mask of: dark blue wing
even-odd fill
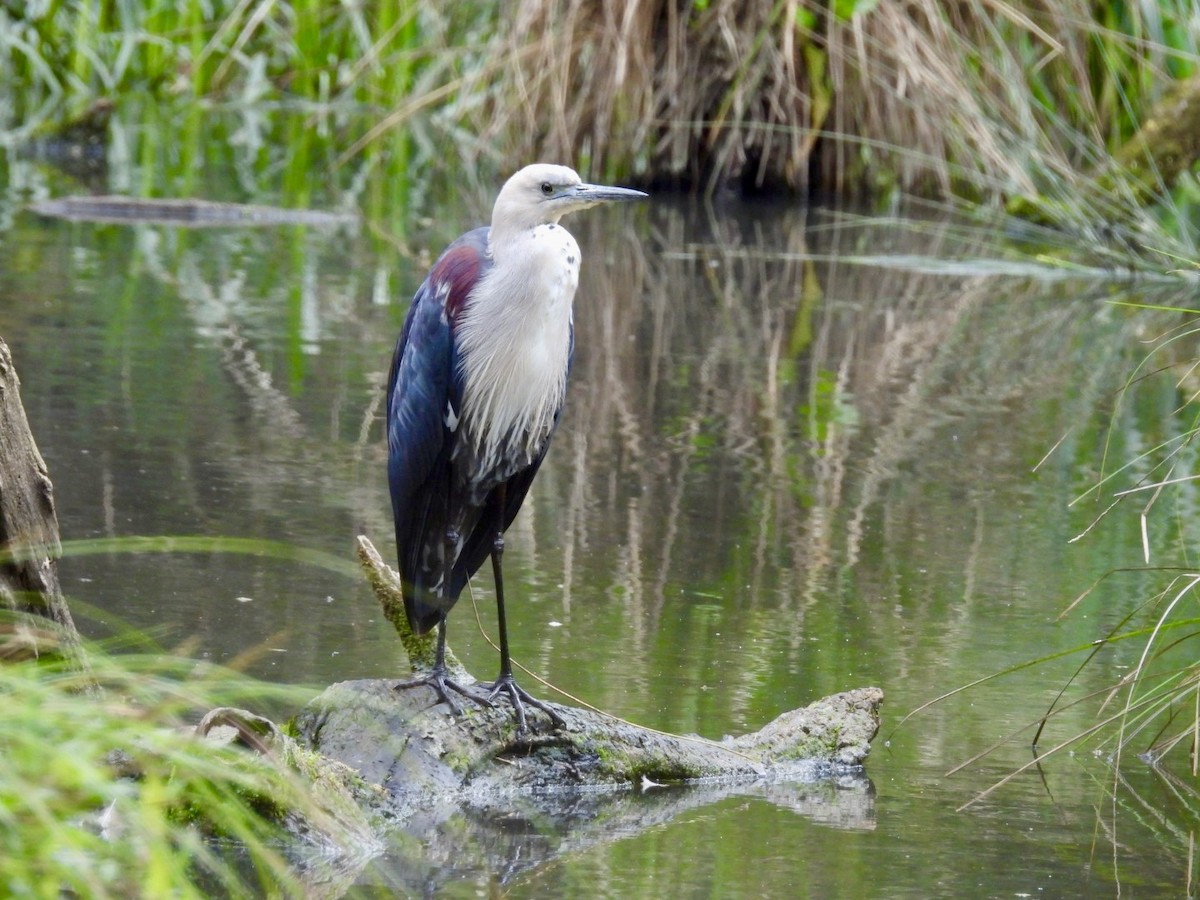
[[[486,228],[464,234],[446,249],[417,291],[394,352],[387,388],[388,477],[394,517],[398,558],[409,622],[418,634],[431,629],[455,601],[458,591],[440,596],[436,586],[443,573],[444,541],[450,515],[450,462],[456,437],[455,421],[461,406],[462,386],[457,364],[452,325],[482,272],[491,264],[486,254]]]

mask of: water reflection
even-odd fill
[[[864,776],[822,777],[814,781],[799,772],[794,779],[759,784],[676,786],[624,792],[569,792],[484,798],[480,793],[464,802],[433,805],[404,822],[387,858],[358,874],[358,883],[418,896],[441,895],[449,889],[488,886],[490,891],[520,889],[523,882],[542,880],[564,861],[587,854],[621,852],[621,848],[641,840],[656,841],[661,833],[678,822],[693,822],[721,814],[721,810],[752,807],[781,811],[815,826],[849,833],[874,827],[874,795]],[[605,877],[593,884],[593,896],[626,895],[616,879]]]
[[[1065,505],[1095,479],[1104,447],[1124,459],[1159,443],[1158,429],[1180,398],[1152,385],[1119,405],[1116,392],[1142,355],[1140,319],[1108,301],[1131,295],[1097,281],[1000,277],[965,266],[946,274],[910,261],[997,254],[995,241],[938,221],[919,229],[814,210],[703,207],[659,199],[649,207],[573,223],[586,259],[576,310],[578,351],[564,424],[510,540],[514,656],[572,694],[642,724],[711,736],[757,728],[782,711],[845,688],[878,682],[894,715],[989,671],[1099,636],[1143,595],[1125,585],[1100,591],[1061,626],[1052,621],[1065,602],[1114,565],[1140,563],[1136,516],[1114,515],[1084,542],[1068,544],[1099,512]],[[193,232],[169,227],[62,224],[10,211],[0,219],[0,331],[13,347],[33,428],[56,483],[64,539],[140,535],[209,535],[277,541],[349,558],[358,532],[390,548],[380,423],[383,375],[408,296],[423,265],[365,233],[298,228]],[[943,771],[1043,712],[1061,680],[1053,665],[977,689],[918,718],[871,758],[878,827],[845,834],[825,827],[837,806],[796,817],[751,792],[684,804],[633,841],[584,836],[549,822],[536,826],[560,856],[553,867],[498,876],[513,893],[654,893],[673,883],[685,894],[936,895],[993,895],[1045,889],[1063,897],[1131,878],[1149,886],[1177,885],[1186,866],[1193,802],[1166,829],[1143,829],[1136,799],[1120,810],[1121,873],[1091,867],[1112,848],[1092,845],[1097,789],[1111,774],[1066,761],[996,797],[972,814],[951,813],[968,795],[1025,758],[1007,751],[966,781],[944,781]],[[117,617],[223,662],[256,650],[255,673],[310,683],[396,674],[399,650],[363,584],[331,568],[263,553],[92,554],[63,560],[62,578],[93,634]],[[419,890],[428,879],[461,879],[472,892],[496,872],[495,857],[469,850],[446,869],[401,847],[369,877]],[[438,201],[439,219],[410,243],[438,248],[489,205],[484,193]],[[474,631],[466,597],[450,637],[459,655],[486,677],[495,655]],[[449,819],[438,851],[453,854],[470,819]],[[473,590],[486,624],[492,606],[486,577]],[[1062,719],[1064,732],[1092,721],[1082,707]],[[1082,689],[1108,684],[1114,669],[1097,668]],[[897,266],[855,264],[892,254]]]

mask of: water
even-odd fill
[[[717,207],[659,197],[644,207],[586,213],[570,223],[586,255],[576,310],[577,360],[563,427],[510,538],[506,557],[515,658],[571,694],[645,726],[715,737],[759,728],[780,713],[836,691],[875,683],[886,692],[884,724],[867,766],[871,790],[839,793],[830,786],[753,786],[712,794],[678,789],[619,799],[633,814],[568,823],[525,823],[505,867],[453,826],[417,853],[403,843],[360,875],[353,893],[426,892],[465,897],[500,887],[511,896],[840,897],[1182,896],[1189,890],[1197,796],[1183,765],[1156,771],[1130,757],[1118,772],[1088,752],[1052,757],[962,812],[959,807],[1030,759],[1026,736],[950,777],[947,771],[1040,717],[1081,658],[1052,662],[968,689],[896,726],[916,706],[982,676],[1101,637],[1170,576],[1114,576],[1060,623],[1058,613],[1108,570],[1143,564],[1138,501],[1121,505],[1078,541],[1109,501],[1071,503],[1101,475],[1187,428],[1186,366],[1120,393],[1161,325],[1119,304],[1150,297],[1098,279],[1042,278],[1004,258],[998,236],[972,234],[945,220],[913,225],[796,207]],[[80,190],[70,179],[11,153],[0,161],[0,333],[12,348],[30,421],[54,481],[64,541],[83,542],[61,562],[61,577],[83,631],[101,637],[129,624],[189,653],[297,685],[400,674],[401,650],[353,565],[353,538],[363,533],[392,555],[380,417],[383,378],[408,299],[428,260],[404,247],[438,248],[488,209],[489,190],[424,197],[404,220],[343,228],[203,229],[63,223],[19,211],[28,198]],[[1175,528],[1198,524],[1186,485],[1147,520],[1161,564],[1175,563]],[[496,666],[465,597],[451,619],[450,644],[480,678]],[[1128,671],[1141,649],[1130,644],[1097,657],[1070,696],[1101,688]],[[217,167],[202,174],[208,198],[270,202]],[[1042,742],[1046,747],[1092,724],[1094,702],[1067,711]],[[477,577],[473,594],[486,628],[493,622],[490,578]],[[203,540],[131,551],[129,536],[197,537]]]

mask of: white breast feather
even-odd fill
[[[480,282],[469,301],[458,330],[459,366],[465,377],[465,394],[460,419],[465,434],[482,458],[495,460],[502,454],[518,452],[530,463],[552,429],[554,416],[565,394],[573,298],[578,282],[580,251],[575,239],[560,225],[541,225],[494,249],[497,264]]]

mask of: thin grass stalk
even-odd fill
[[[1125,705],[1126,717],[1122,718],[1117,737],[1117,758],[1119,763],[1121,750],[1126,742],[1125,733],[1128,713],[1133,703],[1135,686],[1141,681],[1147,662],[1160,634],[1169,621],[1174,610],[1200,581],[1200,575],[1193,575],[1169,602],[1158,618],[1133,671],[1124,681],[1130,685]]]

